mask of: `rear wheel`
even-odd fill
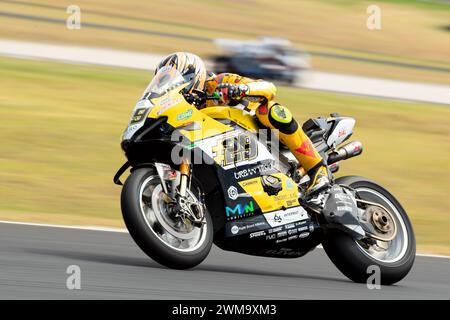
[[[367,281],[372,272],[370,266],[378,266],[380,270],[381,284],[393,284],[404,278],[409,272],[414,262],[416,250],[416,246],[413,228],[405,211],[395,197],[380,185],[361,177],[350,176],[338,178],[335,183],[350,186],[357,191],[361,199],[381,205],[389,211],[388,215],[394,219],[389,223],[388,219],[379,220],[375,219],[383,214],[378,212],[372,212],[374,218],[373,222],[377,228],[388,228],[390,223],[395,223],[396,235],[391,241],[383,241],[372,239],[356,240],[346,233],[335,229],[329,230],[323,244],[325,251],[332,261],[341,272],[353,281],[362,283]],[[372,206],[366,210],[375,210]]]
[[[153,168],[141,168],[132,172],[126,181],[122,190],[121,205],[123,217],[130,234],[139,247],[150,257],[161,264],[171,268],[184,269],[196,266],[206,258],[211,248],[213,236],[213,228],[211,219],[206,209],[204,213],[207,222],[200,227],[193,224],[188,220],[180,216],[174,215],[165,199],[159,177]],[[198,192],[188,191],[187,200],[197,202],[199,197]]]

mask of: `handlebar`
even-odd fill
[[[219,94],[216,92],[215,91],[212,95],[208,95],[206,96],[206,100],[219,100],[221,98]]]
[[[192,93],[184,94],[184,96],[187,102],[196,105],[200,106],[201,105],[208,100],[220,100],[220,95],[216,92],[215,91],[212,95],[208,95],[204,93],[200,92],[196,93]]]

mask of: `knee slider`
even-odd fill
[[[268,117],[270,122],[274,128],[285,134],[291,134],[298,130],[298,123],[293,117],[291,113],[287,108],[283,106],[278,104],[274,104],[269,111]]]

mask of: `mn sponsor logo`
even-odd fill
[[[237,204],[236,206],[232,207],[226,207],[226,213],[227,217],[232,217],[241,216],[245,214],[249,214],[254,212],[254,205],[253,201],[248,202],[250,203],[244,204]]]

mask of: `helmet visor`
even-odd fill
[[[143,94],[143,99],[148,99],[161,97],[167,93],[183,84],[188,83],[192,83],[195,76],[194,72],[185,74],[181,74],[174,66],[164,66],[158,71],[149,84]]]

